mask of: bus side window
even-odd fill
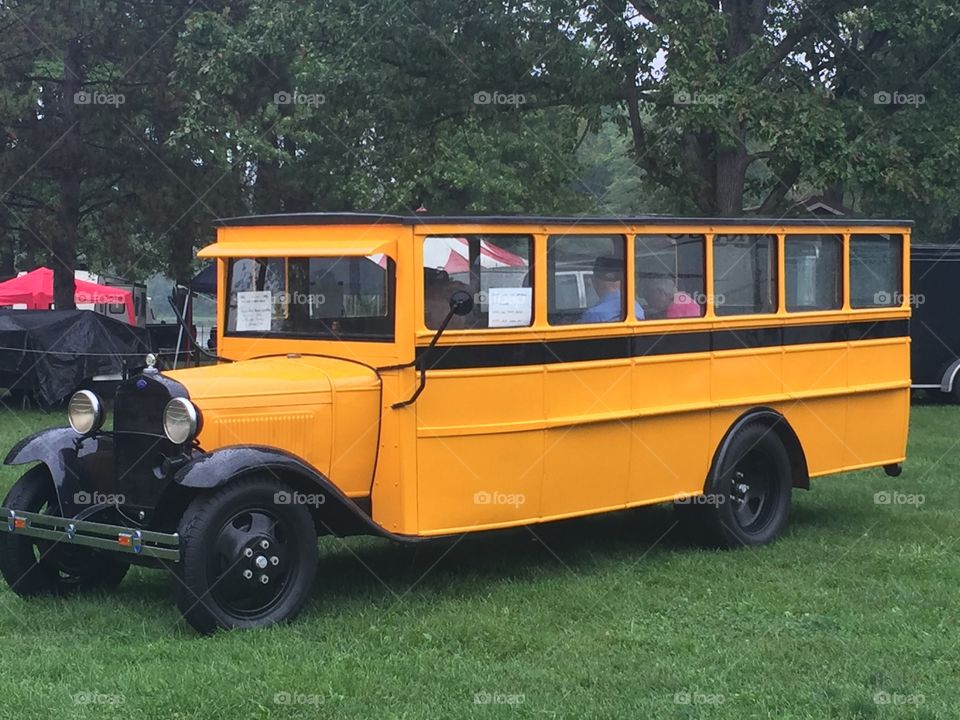
[[[635,239],[635,268],[638,299],[643,306],[645,319],[673,319],[693,317],[702,317],[705,311],[705,237],[701,235],[637,235]]]
[[[548,309],[548,322],[552,325],[618,322],[626,319],[626,306],[624,292],[626,285],[625,237],[620,235],[557,235],[548,237],[547,245]],[[642,317],[642,308],[637,304],[638,317]]]
[[[716,235],[713,244],[714,270],[713,294],[716,314],[722,316],[775,313],[777,309],[777,276],[776,237],[771,235]]]
[[[842,238],[834,235],[788,235],[785,239],[785,271],[786,309],[791,312],[834,310],[842,307]]]
[[[424,323],[428,329],[437,329],[449,311],[449,297],[458,290],[469,292],[475,298],[474,310],[467,316],[453,316],[447,327],[451,329],[481,329],[531,326],[533,319],[533,288],[532,237],[528,235],[501,235],[491,234],[460,237],[431,236],[424,239],[423,252],[424,274]]]
[[[902,262],[902,251],[903,241],[901,235],[890,235],[856,234],[850,236],[850,292],[851,308],[893,307],[901,305],[903,297]]]

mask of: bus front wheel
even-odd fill
[[[699,505],[703,515],[703,527],[709,544],[725,548],[733,548],[768,544],[780,536],[788,524],[791,503],[792,477],[789,454],[775,429],[767,425],[752,424],[738,432],[731,441],[707,499],[712,501]]]

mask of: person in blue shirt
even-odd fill
[[[622,287],[625,276],[625,265],[623,259],[602,256],[595,259],[592,279],[593,285],[598,297],[598,302],[583,312],[579,318],[579,322],[588,323],[613,322],[623,319],[624,306],[622,296]],[[644,319],[644,312],[640,304],[635,301],[635,310],[637,319]]]

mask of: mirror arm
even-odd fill
[[[419,370],[420,375],[418,385],[411,397],[404,401],[396,402],[391,405],[391,409],[400,409],[413,404],[418,398],[424,389],[426,384],[426,361],[435,348],[441,336],[456,313],[456,309],[451,307],[431,341],[419,358],[405,365],[382,369],[393,369],[412,366]]]

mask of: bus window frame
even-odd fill
[[[781,304],[784,316],[791,318],[802,317],[811,317],[841,313],[849,310],[849,278],[846,268],[849,246],[849,234],[845,232],[830,232],[828,227],[822,231],[812,232],[798,232],[794,229],[784,233],[778,233],[778,242],[780,246],[780,275],[782,283],[780,290],[782,300]],[[840,304],[838,308],[792,311],[787,308],[786,267],[786,245],[787,237],[817,237],[827,235],[836,238],[840,244],[840,252],[838,269],[840,284]]]
[[[543,237],[545,276],[545,283],[551,283],[556,274],[551,271],[549,243],[553,240],[581,237],[600,237],[607,236],[611,238],[619,237],[623,243],[625,276],[622,285],[621,298],[623,315],[620,319],[602,322],[591,322],[551,323],[549,319],[550,311],[550,287],[545,287],[543,311],[545,323],[543,327],[553,330],[564,328],[574,328],[578,329],[611,327],[612,328],[628,326],[638,322],[635,310],[636,303],[628,301],[636,296],[636,292],[632,254],[634,250],[634,233],[619,230],[606,232],[598,228],[595,232],[562,232],[544,233],[536,237]],[[587,293],[585,276],[582,280],[585,301]],[[581,314],[590,308],[586,306],[581,309]]]
[[[749,229],[745,231],[732,223],[730,228],[711,231],[708,238],[708,260],[709,278],[706,317],[723,322],[736,322],[740,319],[782,318],[786,316],[784,292],[784,241],[785,233],[778,228]],[[776,254],[771,267],[777,275],[770,287],[777,293],[773,299],[773,307],[770,311],[727,314],[717,314],[716,307],[717,290],[716,290],[714,241],[717,236],[766,237],[772,240],[771,247]],[[800,316],[798,312],[791,316]]]
[[[908,230],[896,229],[876,228],[872,229],[865,228],[845,233],[844,249],[846,269],[846,289],[845,304],[844,309],[854,313],[867,313],[886,312],[899,309],[909,309],[910,290],[910,280],[908,268],[911,234]],[[852,282],[850,256],[853,235],[881,236],[900,237],[900,263],[898,263],[900,303],[887,306],[867,306],[853,307],[852,302]]]
[[[437,330],[426,325],[426,306],[424,250],[426,241],[433,237],[463,236],[468,238],[468,261],[471,283],[475,280],[479,285],[481,273],[473,264],[474,251],[480,253],[480,237],[487,238],[498,235],[515,237],[524,236],[528,238],[530,250],[528,264],[533,293],[531,300],[531,323],[523,326],[450,328],[444,331],[440,344],[445,344],[444,339],[468,338],[482,343],[488,335],[509,339],[512,334],[528,332],[541,327],[542,320],[538,312],[540,287],[542,283],[541,271],[544,260],[539,255],[541,232],[506,230],[495,228],[478,227],[475,232],[458,233],[457,229],[436,229],[422,233],[415,232],[412,236],[415,292],[413,300],[414,332],[417,341],[434,336]]]

